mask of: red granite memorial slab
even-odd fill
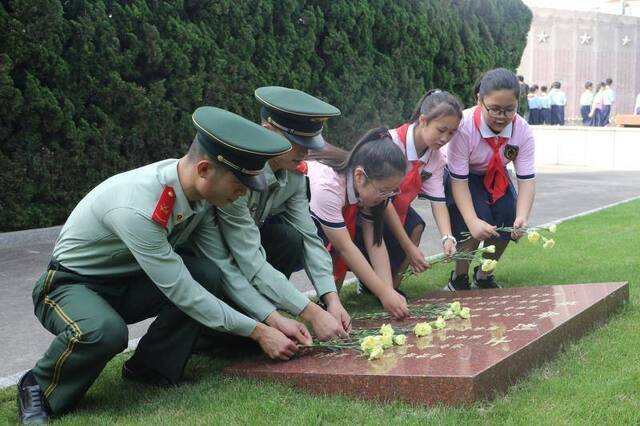
[[[533,368],[552,357],[566,344],[577,339],[596,326],[603,324],[617,308],[629,300],[628,283],[599,283],[457,292],[437,292],[410,303],[415,304],[460,302],[471,309],[471,318],[449,320],[445,328],[425,337],[408,336],[407,344],[387,349],[381,359],[369,361],[363,354],[349,350],[335,352],[313,349],[288,362],[277,362],[261,357],[243,361],[224,370],[226,375],[275,380],[292,384],[315,393],[351,395],[358,398],[380,400],[400,400],[418,404],[461,404],[489,398],[499,391],[503,391]],[[354,328],[376,326],[390,320],[371,320],[363,322],[354,322]],[[401,322],[391,322],[396,327],[420,322],[418,317]]]

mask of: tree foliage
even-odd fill
[[[198,105],[215,105],[258,120],[259,107],[253,98],[254,89],[263,85],[280,85],[305,90],[341,108],[343,116],[330,121],[325,137],[338,145],[349,146],[364,130],[379,124],[397,125],[408,116],[418,98],[427,88],[437,87],[455,92],[466,104],[472,100],[471,87],[482,71],[498,66],[515,69],[524,48],[531,19],[530,11],[518,0],[176,0],[172,1],[150,0],[0,0],[0,232],[62,223],[81,197],[107,176],[164,158],[181,156],[194,135],[190,114]]]

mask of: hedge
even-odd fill
[[[498,66],[515,69],[525,45],[532,14],[520,0],[257,0],[109,1],[1,0],[0,9],[0,232],[61,224],[81,197],[107,176],[161,159],[182,156],[194,134],[189,114],[200,105],[215,105],[257,120],[260,108],[253,98],[254,88],[264,85],[281,85],[305,90],[341,108],[343,115],[329,124],[325,137],[338,145],[349,146],[364,130],[378,124],[397,125],[407,116],[425,89],[437,87],[455,92],[466,103],[471,102],[471,85],[482,71]]]

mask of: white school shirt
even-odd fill
[[[587,106],[591,107],[591,106],[593,102],[594,95],[592,94],[594,93],[589,90],[585,90],[582,94],[580,98],[580,105],[583,106]]]
[[[424,181],[418,197],[428,199],[434,202],[446,202],[443,183],[444,175],[444,168],[446,164],[446,160],[440,150],[427,149],[423,156],[418,158],[417,151],[415,146],[414,131],[416,123],[410,125],[407,131],[406,142],[406,149],[402,143],[398,134],[397,129],[390,129],[389,132],[393,141],[403,152],[408,160],[407,173],[412,169],[412,161],[421,160],[424,164],[420,171],[430,173],[430,177]]]
[[[562,90],[558,89],[552,89],[549,93],[550,101],[551,105],[557,105],[562,106],[566,105],[566,96],[564,92]]]
[[[614,91],[610,88],[606,88],[603,93],[603,99],[604,105],[612,105],[615,101],[615,95]]]

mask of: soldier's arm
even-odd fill
[[[321,297],[328,293],[337,291],[333,276],[332,261],[329,253],[326,249],[317,233],[317,229],[310,215],[309,204],[306,194],[306,184],[304,178],[298,179],[299,184],[294,195],[287,200],[284,219],[300,233],[303,239],[303,261],[305,269],[319,297]]]
[[[243,336],[250,336],[256,327],[256,321],[236,311],[209,292],[193,279],[179,255],[177,255],[167,240],[166,231],[159,225],[134,210],[127,208],[116,208],[106,213],[103,217],[103,223],[118,236],[131,252],[142,269],[169,300],[195,320],[212,329],[229,332]]]
[[[294,287],[292,283],[280,272],[267,262],[266,255],[261,243],[259,230],[250,214],[247,204],[247,196],[237,199],[233,204],[217,209],[219,227],[229,250],[240,270],[251,284],[278,307],[296,315],[300,314],[311,301]]]

